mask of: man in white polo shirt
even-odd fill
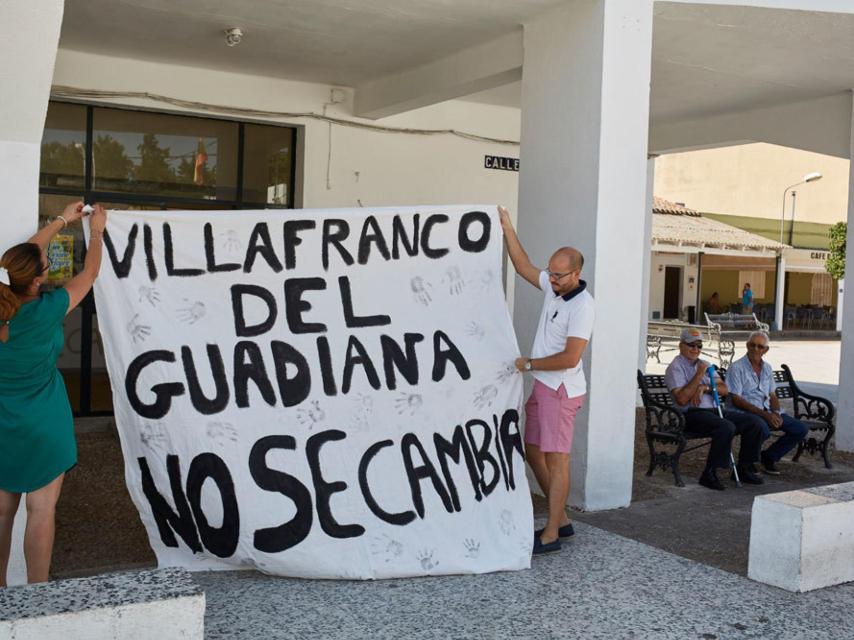
[[[594,319],[594,302],[585,282],[580,279],[584,256],[572,247],[559,248],[550,258],[547,271],[542,271],[533,265],[520,243],[507,211],[499,208],[506,246],[515,269],[521,277],[544,292],[544,301],[530,358],[518,358],[516,368],[534,376],[533,390],[525,406],[526,415],[525,438],[527,459],[549,503],[549,517],[545,528],[535,532],[533,553],[538,554],[561,549],[561,538],[571,537],[575,533],[565,510],[570,485],[569,463],[575,416],[586,393],[586,385],[581,356],[591,336]]]

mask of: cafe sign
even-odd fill
[[[830,252],[818,249],[786,249],[783,254],[787,271],[802,271],[822,273],[826,273],[826,261]]]

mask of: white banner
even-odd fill
[[[511,364],[519,354],[501,284],[502,237],[496,206],[278,211],[109,212],[103,264],[95,292],[130,494],[137,506],[159,563],[193,569],[255,567],[267,573],[314,578],[380,578],[529,568],[533,510],[525,474],[519,419],[523,380]]]

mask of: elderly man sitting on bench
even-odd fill
[[[726,468],[730,465],[731,441],[736,434],[742,435],[737,469],[741,481],[752,484],[763,484],[763,479],[753,470],[753,463],[758,459],[763,437],[761,427],[744,412],[726,410],[720,418],[715,405],[707,373],[710,363],[700,359],[702,344],[702,334],[695,328],[686,328],[681,333],[679,347],[680,352],[666,369],[665,382],[673,397],[678,409],[684,413],[686,430],[709,437],[712,441],[705,468],[699,479],[699,485],[716,490],[725,490],[716,473],[717,468]],[[718,377],[715,384],[719,394],[723,398],[728,392],[727,385]]]
[[[773,368],[762,359],[770,348],[768,335],[762,330],[751,333],[746,344],[748,354],[734,362],[727,373],[726,381],[730,392],[729,400],[735,409],[744,413],[763,431],[763,439],[768,437],[771,430],[782,430],[784,434],[761,454],[761,463],[765,472],[772,475],[779,475],[777,464],[783,456],[795,447],[808,435],[809,429],[805,424],[781,411],[780,404],[775,392]]]

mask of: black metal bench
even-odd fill
[[[645,375],[638,369],[637,379],[645,411],[645,433],[650,455],[650,461],[646,475],[651,476],[656,467],[673,473],[676,486],[685,487],[679,469],[679,460],[682,454],[710,444],[710,437],[687,431],[683,414],[676,408],[672,395],[666,386],[663,375]],[[784,364],[780,370],[774,371],[775,393],[780,400],[792,400],[791,414],[809,427],[809,435],[799,446],[793,458],[796,463],[805,449],[811,454],[820,453],[827,468],[833,468],[830,459],[831,441],[835,431],[834,419],[835,409],[830,401],[824,398],[805,393],[795,382],[789,367]],[[674,447],[673,452],[668,452],[667,447]],[[724,376],[726,371],[718,370]],[[772,431],[776,436],[781,432]]]

